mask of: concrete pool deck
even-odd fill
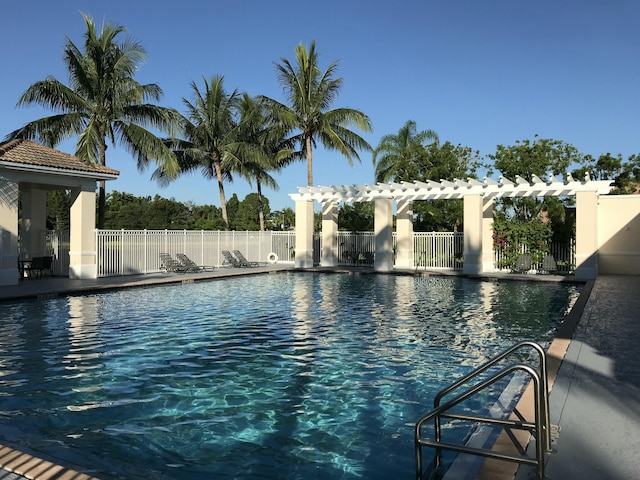
[[[547,456],[546,478],[554,480],[582,480],[597,479],[624,480],[637,478],[640,468],[640,399],[640,354],[636,353],[640,339],[640,276],[608,276],[598,276],[594,282],[587,300],[576,305],[572,318],[559,333],[558,339],[568,345],[563,358],[554,358],[560,365],[550,395],[551,423],[559,426],[559,433],[552,453]],[[226,269],[187,275],[155,274],[102,278],[93,280],[74,280],[59,278],[22,281],[19,285],[0,288],[0,300],[6,300],[94,292],[108,289],[190,282],[231,276],[291,270],[294,266],[277,264],[255,269]],[[63,468],[51,462],[32,456],[34,452],[22,451],[19,446],[0,444],[0,480],[37,479],[59,479],[88,480],[93,478],[90,470],[79,468]],[[528,280],[563,281],[567,279],[547,276],[519,276],[499,274],[491,277]],[[522,467],[515,476],[516,480],[533,479],[530,469]]]

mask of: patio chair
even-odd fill
[[[228,268],[233,267],[238,268],[244,266],[227,250],[222,250],[221,252],[224,258],[224,259],[221,266],[225,268]]]
[[[204,266],[198,265],[194,262],[188,257],[185,254],[179,253],[176,256],[178,260],[182,265],[186,267],[188,272],[193,273],[201,272],[206,271],[214,271],[215,267],[213,266]]]
[[[177,261],[167,253],[160,253],[161,264],[160,269],[163,273],[174,273],[183,274],[188,272],[188,268]]]
[[[531,270],[532,264],[532,259],[531,255],[527,254],[522,254],[517,257],[516,265],[512,268],[511,273],[526,273]]]
[[[552,254],[546,254],[543,258],[541,263],[541,267],[539,273],[544,274],[551,274],[557,272],[557,264]]]
[[[241,266],[248,267],[252,267],[250,268],[261,266],[265,266],[267,262],[263,262],[251,261],[247,260],[242,253],[238,250],[233,250],[233,254],[241,264]]]

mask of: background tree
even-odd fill
[[[263,212],[268,215],[270,211],[268,198],[264,197],[260,198],[257,193],[249,193],[238,205],[238,209],[235,215],[234,222],[236,230],[242,230],[255,231],[260,228],[260,213]]]
[[[222,216],[226,229],[230,228],[229,218],[224,189],[224,182],[233,180],[231,171],[227,166],[231,158],[235,157],[237,149],[236,129],[237,125],[236,118],[240,93],[236,89],[230,93],[225,92],[224,76],[214,76],[209,80],[204,78],[202,91],[195,82],[191,83],[193,96],[192,100],[183,98],[183,102],[187,109],[186,115],[181,117],[183,139],[169,139],[165,142],[170,145],[177,159],[180,174],[200,170],[204,178],[216,178],[218,186]],[[153,177],[162,185],[169,183],[174,177],[160,167],[154,172]]]
[[[75,155],[86,162],[106,165],[107,139],[113,145],[120,143],[137,158],[138,167],[142,169],[147,166],[150,160],[155,160],[169,178],[173,178],[177,172],[177,164],[172,153],[157,136],[144,126],[163,131],[171,131],[179,116],[175,110],[144,102],[159,100],[163,92],[157,84],[142,85],[134,80],[133,75],[147,56],[143,47],[129,38],[119,43],[120,36],[126,33],[125,27],[106,24],[98,34],[93,19],[82,13],[86,25],[85,40],[82,50],[67,38],[64,50],[64,61],[69,74],[69,87],[52,77],[33,83],[22,95],[16,106],[37,104],[60,113],[36,120],[9,134],[6,138],[27,138],[53,147],[69,137],[78,136]],[[105,196],[105,183],[101,181],[99,187],[98,218],[98,228],[104,228]]]
[[[375,168],[377,182],[402,182],[451,180],[459,178],[475,177],[475,171],[481,164],[478,152],[463,146],[455,146],[449,142],[439,143],[437,134],[433,130],[418,131],[414,121],[410,120],[397,133],[384,136],[374,151],[372,158]],[[414,231],[450,231],[462,228],[463,204],[461,200],[414,201]]]
[[[584,159],[583,165],[572,172],[574,177],[580,179],[584,178],[587,173],[593,180],[602,180],[613,179],[615,187],[611,194],[637,194],[640,190],[640,156],[636,155],[631,155],[625,162],[621,154],[614,156],[608,153],[599,156],[597,160],[588,154]]]
[[[375,211],[374,202],[355,202],[351,204],[342,204],[339,209],[338,216],[338,225],[340,230],[354,232],[368,232],[374,230],[374,225]]]
[[[54,190],[47,193],[47,207],[46,205],[47,217],[46,223],[47,229],[54,230],[70,230],[70,192],[66,190]]]
[[[417,131],[415,120],[409,120],[400,129],[397,134],[389,134],[382,137],[378,145],[373,151],[372,160],[375,167],[375,181],[385,183],[391,181],[399,182],[404,181],[415,181],[424,176],[423,171],[426,164],[426,145],[429,141],[438,143],[438,135],[432,130]]]
[[[307,159],[307,178],[309,187],[313,185],[313,166],[312,151],[318,140],[326,149],[337,151],[346,157],[351,166],[354,159],[359,160],[358,150],[370,151],[371,147],[364,139],[350,129],[355,126],[365,133],[372,131],[371,121],[363,112],[349,108],[328,109],[336,99],[343,84],[343,78],[334,78],[339,62],[332,62],[324,72],[320,71],[314,40],[307,51],[302,43],[295,48],[296,63],[292,64],[286,58],[281,58],[281,64],[276,64],[278,81],[282,84],[289,106],[268,97],[260,97],[282,125],[290,131],[300,131],[291,138],[298,142]]]
[[[263,200],[262,187],[266,186],[275,190],[279,188],[274,178],[270,173],[279,171],[295,159],[292,142],[286,138],[286,130],[281,126],[270,121],[263,105],[247,93],[243,94],[239,103],[239,112],[240,116],[236,134],[237,146],[236,154],[225,159],[225,166],[230,170],[237,173],[248,181],[251,186],[255,180],[257,192],[257,201],[259,220],[259,229],[264,232],[265,226],[265,205]]]
[[[494,213],[494,235],[498,235],[495,246],[505,250],[507,266],[514,263],[523,244],[533,256],[534,261],[538,261],[547,251],[549,243],[555,234],[556,238],[567,241],[574,236],[575,225],[571,216],[567,216],[565,207],[572,204],[572,199],[561,199],[553,197],[541,198],[507,198],[497,201]],[[513,181],[518,175],[531,183],[534,176],[547,181],[550,175],[565,176],[572,166],[581,164],[585,157],[573,146],[557,140],[541,139],[535,136],[533,141],[526,140],[517,141],[515,145],[509,146],[498,145],[495,155],[490,155],[496,169],[505,177]]]

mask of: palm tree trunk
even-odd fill
[[[221,206],[222,215],[226,230],[229,230],[229,222],[227,212],[223,181],[221,168],[219,160],[214,160],[213,162],[219,187]]]
[[[308,186],[313,186],[312,160],[312,147],[311,136],[307,136],[305,140],[306,147],[307,163]]]
[[[103,230],[105,222],[106,198],[106,194],[105,181],[101,180],[99,183],[98,208],[97,228]],[[103,143],[102,147],[100,150],[100,166],[106,166],[106,150],[107,146]]]
[[[265,227],[264,222],[264,210],[262,194],[261,189],[261,184],[259,180],[257,180],[257,191],[258,197],[259,219],[260,231],[264,231]]]

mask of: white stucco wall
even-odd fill
[[[640,275],[640,195],[608,195],[599,197],[598,212],[598,273],[603,274],[623,274]]]

